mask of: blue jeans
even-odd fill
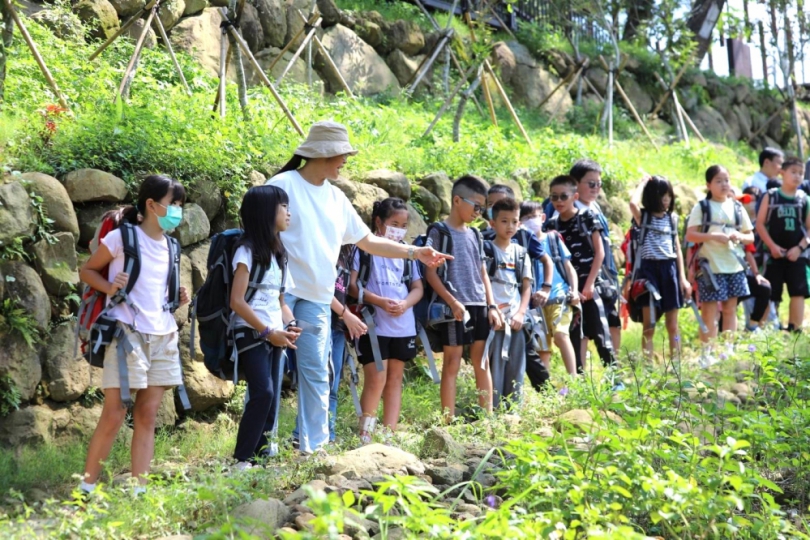
[[[244,411],[239,425],[234,456],[237,461],[247,461],[262,454],[273,456],[278,452],[276,437],[280,404],[282,351],[263,343],[239,354],[239,365],[245,376],[248,388],[246,395]]]
[[[331,337],[330,371],[329,369],[330,381],[329,406],[329,441],[334,443],[338,400],[338,391],[342,376],[343,364],[346,343],[344,334],[342,330],[332,330]],[[293,438],[297,440],[299,437],[297,426],[293,433]]]
[[[329,437],[329,350],[331,327],[331,312],[329,304],[319,304],[290,295],[286,295],[285,300],[297,320],[301,321],[311,328],[301,333],[297,340],[296,359],[298,378],[298,415],[295,429],[299,433],[300,450],[304,452],[312,452],[326,444]]]

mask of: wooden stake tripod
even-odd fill
[[[24,40],[28,46],[44,77],[48,83],[62,107],[67,110],[69,109],[67,102],[39,52],[34,41],[19,16],[10,0],[2,0],[5,4],[6,9],[17,26]]]
[[[184,76],[164,27],[158,15],[162,0],[151,0],[121,26],[117,32],[109,38],[89,57],[91,61],[101,54],[111,44],[136,22],[144,13],[149,12],[146,21],[136,42],[135,49],[130,59],[115,98],[116,100],[125,97],[134,77],[146,37],[150,28],[154,24],[168,51],[183,86],[187,94],[191,96],[191,91]]]

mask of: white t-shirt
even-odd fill
[[[135,226],[140,254],[140,273],[129,296],[130,300],[138,310],[133,318],[132,308],[123,303],[113,307],[109,314],[115,319],[132,326],[140,333],[156,335],[167,335],[177,331],[177,325],[172,313],[163,309],[168,299],[168,278],[170,267],[168,241],[164,236],[159,240],[151,239],[139,226]],[[110,252],[113,258],[109,265],[108,280],[113,281],[117,274],[124,271],[124,253],[121,229],[112,230],[100,241]]]
[[[497,260],[504,262],[505,268],[496,268],[495,273],[491,278],[492,293],[495,301],[499,308],[505,316],[510,317],[519,311],[521,300],[523,280],[527,278],[532,281],[532,268],[530,259],[527,253],[523,250],[522,274],[517,276],[517,269],[516,260],[520,245],[511,243],[505,252],[493,243],[492,248],[497,251]]]
[[[289,171],[274,177],[267,182],[286,191],[290,201],[291,220],[288,229],[280,234],[288,255],[288,273],[295,276],[295,286],[286,288],[288,293],[300,298],[322,304],[329,304],[333,296],[337,271],[335,266],[341,246],[345,244],[355,244],[371,233],[342,191],[326,180],[320,187],[305,181],[297,171]]]
[[[715,241],[708,241],[703,243],[699,254],[708,260],[713,273],[732,274],[745,270],[737,258],[737,246],[732,242],[722,243]],[[720,232],[729,233],[735,231],[735,201],[728,199],[721,203],[710,199],[710,217],[713,224],[709,226],[708,233]],[[700,202],[692,208],[687,224],[687,228],[701,226],[703,218]],[[741,233],[747,233],[754,230],[747,212],[743,209],[741,213]]]
[[[372,256],[371,270],[366,288],[370,292],[382,297],[397,300],[405,300],[411,290],[402,282],[402,278],[406,264],[412,264],[412,282],[420,279],[419,266],[416,261],[411,262],[400,259],[392,259],[376,256]],[[415,321],[412,307],[400,316],[396,317],[390,315],[379,307],[375,307],[374,319],[378,336],[389,337],[411,337],[416,335]],[[354,255],[353,271],[359,271],[360,262],[359,258],[360,254],[358,249]]]
[[[281,308],[279,299],[282,282],[282,273],[274,256],[270,265],[264,275],[261,284],[268,287],[256,289],[249,303],[254,312],[264,324],[274,330],[283,329],[283,324]],[[253,263],[252,251],[244,246],[240,246],[235,252],[232,262],[232,266],[234,273],[240,263],[247,267],[248,272],[252,271]],[[242,326],[251,327],[242,317],[233,312],[234,328]],[[293,281],[288,271],[286,278],[286,288],[293,286]]]

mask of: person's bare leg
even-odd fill
[[[479,404],[487,413],[491,413],[493,409],[493,386],[491,373],[488,361],[482,369],[481,364],[484,353],[485,341],[475,341],[470,347],[470,357],[474,370],[476,385],[478,392]]]
[[[701,316],[707,326],[708,331],[706,334],[700,329],[700,339],[704,344],[708,344],[710,340],[717,337],[718,329],[717,322],[718,306],[719,302],[703,302],[701,308]]]
[[[572,376],[576,376],[576,365],[575,352],[568,335],[564,333],[556,333],[554,336],[555,345],[559,348],[567,373]]]
[[[589,339],[588,337],[583,336],[581,340],[581,346],[580,344],[581,354],[581,359],[583,371],[585,373],[587,373],[587,358]]]
[[[551,352],[549,351],[542,351],[538,353],[539,357],[544,366],[545,366],[546,370],[550,372],[550,362]]]
[[[402,396],[402,385],[405,363],[398,360],[389,360],[388,364],[387,377],[382,394],[383,404],[383,424],[392,431],[396,430],[401,410]]]
[[[803,323],[805,299],[801,297],[791,297],[789,304],[789,324],[792,324],[794,329],[798,331],[802,328]]]
[[[722,314],[723,318],[723,325],[722,332],[736,332],[737,328],[737,298],[733,297],[726,300],[721,303]]]
[[[618,355],[621,345],[621,327],[610,327],[609,329],[611,340],[611,342],[614,352]]]
[[[681,348],[680,343],[678,321],[678,311],[676,308],[665,313],[665,322],[669,340],[669,349],[671,358],[680,357]]]
[[[155,386],[137,391],[133,413],[133,419],[134,429],[131,449],[132,469],[132,477],[137,478],[141,486],[147,482],[146,476],[149,472],[154,452],[155,429],[157,413],[166,387]]]
[[[108,457],[116,437],[126,417],[127,409],[123,406],[120,396],[120,388],[109,388],[104,390],[104,403],[100,418],[89,444],[83,480],[89,484],[95,484],[100,476],[102,468],[102,463]]]
[[[642,319],[643,328],[642,343],[645,356],[648,361],[652,361],[654,357],[654,344],[655,322],[651,320],[651,313],[649,307],[642,307]]]
[[[463,352],[463,346],[445,346],[443,349],[442,373],[440,387],[440,396],[442,409],[446,422],[451,422],[455,414],[455,410],[457,379]]]
[[[363,366],[363,387],[360,399],[362,411],[364,415],[376,418],[379,405],[386,382],[387,371],[390,364],[389,360],[383,360],[383,371],[377,371],[376,363],[370,363]]]

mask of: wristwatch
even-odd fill
[[[547,288],[549,289],[553,286],[549,283],[545,282],[541,285],[541,288]]]
[[[492,310],[493,309],[498,310],[498,306],[493,304],[489,305],[487,307],[488,310]]]
[[[413,246],[410,246],[408,250],[408,257],[407,257],[409,261],[413,261],[414,259],[415,253],[415,249],[417,249]]]

